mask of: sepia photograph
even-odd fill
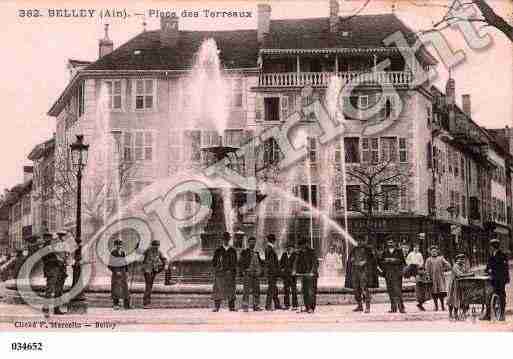
[[[6,0],[0,6],[4,51],[1,96],[4,112],[0,134],[0,332],[50,337],[78,332],[73,341],[88,333],[146,332],[167,333],[245,333],[286,333],[341,332],[458,333],[513,332],[513,141],[513,0],[327,0],[107,1]],[[8,343],[7,353],[47,351],[45,341],[14,339]]]

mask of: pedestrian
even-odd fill
[[[489,257],[485,271],[489,275],[495,294],[498,295],[500,302],[501,315],[497,319],[501,321],[505,321],[506,297],[505,287],[510,281],[509,268],[507,256],[504,253],[500,248],[500,241],[495,238],[490,241],[490,247],[491,256]],[[488,303],[485,314],[482,318],[482,320],[491,320],[491,309]]]
[[[431,248],[431,256],[426,260],[425,265],[425,269],[432,283],[431,291],[433,300],[434,301],[435,311],[438,311],[438,300],[440,300],[441,311],[445,311],[444,301],[447,294],[447,289],[445,272],[451,270],[451,266],[449,262],[441,255],[437,246],[434,244]]]
[[[249,294],[252,293],[253,297],[253,311],[261,311],[260,304],[260,277],[263,271],[263,262],[258,251],[255,250],[256,242],[256,238],[251,236],[248,240],[248,247],[241,252],[239,263],[239,268],[243,278],[243,293],[242,304],[244,312],[249,312]]]
[[[213,312],[218,312],[220,309],[221,303],[224,299],[228,302],[229,310],[233,312],[237,311],[235,307],[236,293],[237,254],[234,248],[230,244],[231,236],[229,232],[224,232],[222,239],[222,245],[215,250],[212,263],[214,274],[213,296],[214,304]]]
[[[468,309],[464,307],[463,292],[459,285],[458,279],[474,275],[472,272],[467,272],[465,265],[465,254],[457,254],[455,257],[455,263],[452,268],[450,277],[447,304],[449,308],[449,319],[454,319],[452,318],[458,319],[460,311],[464,310],[465,311]]]
[[[353,288],[357,307],[352,311],[357,312],[364,311],[362,301],[365,301],[365,313],[370,313],[370,307],[371,299],[370,288],[378,288],[379,286],[378,280],[377,259],[374,251],[368,243],[368,236],[364,236],[359,239],[357,246],[352,249],[347,262],[346,269],[345,288]]]
[[[120,299],[122,299],[124,309],[130,309],[130,301],[129,297],[130,295],[128,285],[128,264],[126,261],[126,253],[122,248],[123,242],[119,239],[114,240],[114,248],[111,252],[110,258],[110,262],[108,267],[111,272],[111,295],[113,302],[113,310],[120,310]]]
[[[265,309],[268,311],[272,311],[272,302],[274,302],[274,309],[284,309],[280,306],[280,302],[278,297],[277,282],[280,275],[280,270],[278,258],[276,251],[274,247],[275,246],[276,238],[274,234],[270,234],[266,236],[265,259],[265,269],[268,285],[266,300],[266,304]]]
[[[163,254],[161,253],[160,248],[160,240],[152,240],[149,248],[144,252],[143,263],[143,267],[145,283],[145,290],[143,298],[143,305],[145,309],[151,308],[151,297],[154,281],[156,275],[164,270],[167,266],[167,261]]]
[[[318,273],[318,260],[315,251],[307,245],[307,241],[303,239],[298,242],[299,250],[296,257],[293,272],[293,276],[301,277],[303,297],[303,301],[306,313],[314,313],[316,306],[316,297]]]
[[[280,259],[280,266],[281,274],[283,282],[284,294],[284,308],[289,309],[292,303],[292,309],[297,311],[298,307],[297,286],[297,278],[293,275],[294,263],[296,259],[297,255],[295,252],[295,248],[293,242],[288,242],[286,250],[282,255]]]
[[[422,311],[425,311],[423,304],[431,298],[431,282],[425,270],[424,265],[424,259],[421,252],[418,244],[414,244],[413,250],[407,255],[406,260],[407,269],[405,271],[405,275],[404,277],[408,278],[413,276],[415,279],[415,291],[417,303],[417,308]]]
[[[63,271],[65,272],[65,264],[57,254],[57,250],[54,246],[56,242],[51,233],[45,233],[43,236],[44,241],[43,245],[51,251],[42,258],[43,266],[43,272],[46,279],[46,287],[45,292],[46,304],[42,306],[42,311],[47,317],[50,313],[49,304],[62,295],[59,288]],[[53,313],[57,315],[65,314],[60,310],[59,306],[53,305]]]
[[[400,313],[405,313],[405,311],[402,294],[402,286],[403,270],[406,265],[402,250],[396,247],[393,240],[387,240],[387,247],[383,253],[379,261],[379,266],[384,275],[388,293],[390,298],[391,306],[389,313],[395,313],[398,309]]]

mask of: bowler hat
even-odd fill
[[[223,235],[223,239],[229,239],[231,238],[231,234],[228,232],[224,232]]]
[[[252,241],[256,241],[256,238],[253,236],[252,236],[248,238],[248,242]]]
[[[158,240],[152,240],[151,243],[152,246],[160,246],[160,241]]]
[[[436,245],[432,245],[430,248],[431,250],[435,250],[434,249],[438,250],[440,248]]]
[[[114,245],[121,245],[123,244],[122,240],[118,239],[117,239],[115,240],[114,241]]]
[[[394,245],[394,241],[392,239],[388,239],[386,243],[388,245]]]
[[[460,253],[461,254],[457,254],[455,257],[456,260],[463,259],[467,258],[466,257],[464,254]]]

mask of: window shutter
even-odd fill
[[[264,116],[264,100],[263,96],[259,95],[257,95],[255,101],[255,107],[256,105],[255,113],[255,117],[257,121],[262,121]]]

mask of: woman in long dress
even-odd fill
[[[438,311],[438,298],[440,301],[442,311],[445,311],[444,300],[447,294],[447,286],[446,281],[445,272],[451,270],[451,266],[449,262],[442,256],[440,254],[437,246],[431,246],[431,256],[426,260],[425,265],[425,270],[429,277],[432,282],[431,292],[435,307],[435,311]]]

